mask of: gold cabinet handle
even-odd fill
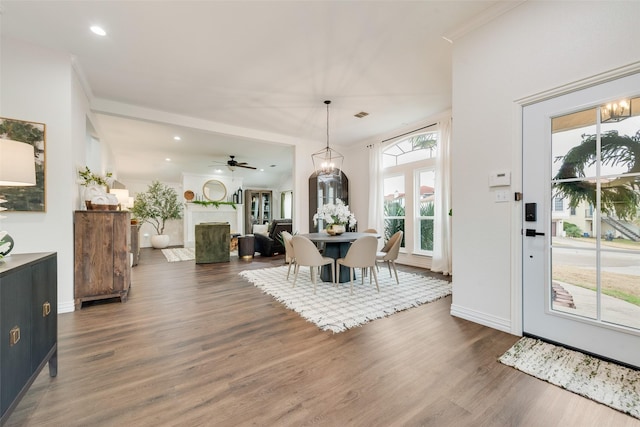
[[[16,344],[20,341],[20,329],[18,326],[14,326],[10,331],[10,346],[14,346]]]
[[[47,301],[43,303],[42,308],[42,315],[43,317],[47,317],[50,314],[51,310],[51,304]]]

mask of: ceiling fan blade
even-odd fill
[[[243,168],[252,169],[254,170],[258,168],[251,166],[249,166],[247,162],[239,162],[235,160],[235,156],[233,155],[229,155],[230,159],[226,163],[228,167],[231,171],[233,171],[235,167],[239,167]]]

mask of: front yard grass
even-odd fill
[[[602,293],[625,301],[635,305],[640,306],[640,278],[636,275],[631,275],[607,272],[602,272],[601,281]],[[587,270],[574,266],[558,265],[553,268],[553,280],[556,280],[595,291],[595,270]]]

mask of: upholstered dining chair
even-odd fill
[[[395,264],[395,260],[398,258],[399,250],[402,240],[403,235],[403,231],[396,231],[389,239],[385,245],[376,255],[376,262],[386,262],[388,266],[389,270],[390,278],[391,276],[391,266],[395,274],[396,282],[399,285],[399,281]]]
[[[374,228],[368,228],[363,231],[363,233],[367,233],[378,234],[377,230]],[[366,276],[366,271],[364,268],[361,275]]]
[[[282,231],[281,234],[285,249],[285,261],[288,265],[287,280],[289,280],[290,273],[291,269],[291,266],[295,264],[295,254],[292,243],[292,238],[293,238],[292,234],[287,231]]]
[[[314,295],[316,292],[316,284],[319,273],[319,268],[325,265],[331,265],[332,283],[335,283],[336,279],[334,259],[329,257],[322,256],[313,242],[304,236],[294,235],[291,241],[295,256],[294,279],[292,288],[295,287],[298,276],[300,266],[306,266],[310,267],[310,273],[312,282],[314,286]]]
[[[377,275],[375,268],[376,264],[377,240],[376,236],[362,236],[354,241],[349,248],[345,257],[336,260],[337,268],[339,269],[341,265],[349,267],[350,273],[350,289],[352,295],[353,293],[354,268],[359,268],[364,270],[368,269],[375,280],[377,290],[379,290]],[[364,284],[364,273],[362,276],[362,281]],[[369,280],[371,283],[371,276]]]

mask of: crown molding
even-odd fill
[[[580,90],[631,75],[640,73],[640,61],[632,63],[572,82],[544,91],[514,100],[515,103],[525,106]]]
[[[89,84],[85,74],[76,56],[71,54],[71,62],[72,68],[75,72],[85,93],[90,103],[94,98],[92,90]]]
[[[442,36],[443,39],[451,43],[453,43],[460,38],[469,33],[485,25],[498,17],[519,6],[527,0],[507,0],[498,2],[476,15],[470,20],[461,25],[446,32]]]

